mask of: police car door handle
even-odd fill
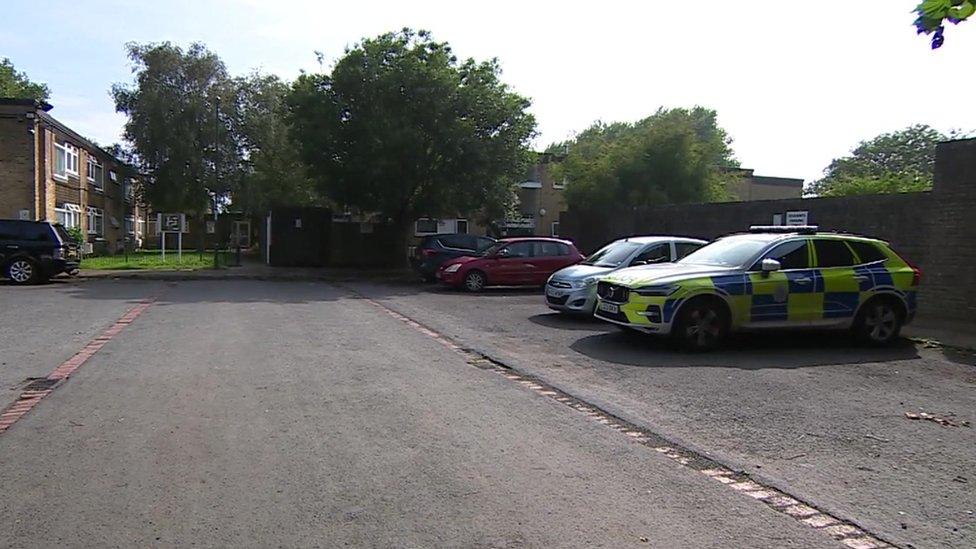
[[[795,281],[793,282],[800,284],[808,284],[812,282],[812,279],[808,278],[798,278],[793,280]]]
[[[864,275],[857,275],[853,277],[853,279],[859,281],[865,281],[869,280],[869,277]]]

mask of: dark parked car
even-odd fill
[[[435,275],[442,264],[451,259],[466,256],[479,255],[496,243],[495,239],[485,236],[478,236],[466,234],[440,234],[423,237],[410,259],[413,269],[426,281],[431,282],[435,280]]]
[[[528,237],[530,238],[513,238],[501,240],[478,256],[461,257],[444,263],[438,271],[437,276],[443,283],[473,291],[480,291],[486,286],[500,286],[519,285],[542,286],[554,272],[582,261],[584,257],[571,242],[553,238]]]
[[[79,248],[62,225],[47,222],[12,220],[0,220],[0,274],[16,284],[30,284],[44,281],[60,273],[77,274],[79,266]]]

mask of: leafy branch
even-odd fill
[[[918,16],[914,24],[919,34],[931,35],[931,49],[939,49],[944,43],[945,22],[947,21],[955,25],[966,20],[976,12],[976,0],[925,0],[918,5],[914,11]]]

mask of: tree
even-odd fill
[[[40,101],[48,101],[50,92],[46,84],[31,82],[25,73],[17,71],[11,61],[7,58],[3,58],[0,62],[0,97],[33,99]]]
[[[566,198],[570,208],[610,213],[622,207],[635,207],[664,203],[704,202],[725,199],[728,180],[735,176],[733,171],[722,169],[739,166],[730,147],[731,141],[724,129],[718,126],[715,111],[699,107],[691,109],[661,109],[653,115],[635,123],[594,124],[572,140],[550,146],[551,151],[568,151],[566,158],[557,169],[556,177],[567,179]]]
[[[222,61],[202,44],[194,43],[186,50],[167,42],[159,44],[127,44],[128,54],[134,66],[135,86],[116,84],[112,88],[117,110],[128,116],[123,133],[143,174],[143,194],[155,210],[191,212],[202,215],[208,211],[209,192],[224,193],[239,174],[241,161],[239,142],[231,124],[236,115],[236,92]]]
[[[253,73],[246,77],[235,79],[237,116],[234,121],[234,130],[239,135],[243,152],[244,172],[232,190],[234,205],[247,212],[266,212],[270,207],[318,204],[320,200],[313,183],[308,176],[292,137],[293,130],[288,121],[288,109],[286,99],[291,87],[277,77]]]
[[[933,181],[936,149],[937,143],[958,136],[957,131],[946,135],[926,125],[915,125],[898,131],[883,134],[861,143],[852,151],[851,155],[836,159],[825,169],[825,177],[812,184],[811,193],[822,196],[829,196],[920,191],[931,189]]]
[[[459,63],[448,44],[434,41],[428,32],[406,29],[363,41],[346,51],[330,74],[302,74],[294,84],[290,100],[295,136],[302,156],[323,193],[338,204],[379,213],[396,225],[404,246],[412,221],[423,216],[438,217],[473,211],[500,211],[511,196],[512,185],[524,171],[528,158],[528,141],[534,135],[535,119],[525,111],[531,103],[501,83],[498,60],[480,62],[470,59]]]
[[[945,21],[957,24],[970,18],[976,11],[976,0],[925,0],[918,5],[913,12],[917,14],[915,22],[917,33],[931,35],[931,49],[939,49],[944,43]]]

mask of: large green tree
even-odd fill
[[[129,117],[124,127],[124,136],[133,149],[133,155],[144,173],[143,190],[145,197],[156,211],[177,211],[204,214],[208,209],[210,193],[225,194],[239,176],[241,160],[239,138],[231,129],[237,106],[235,88],[222,61],[202,44],[196,43],[185,49],[166,42],[157,44],[127,44],[128,54],[133,64],[134,85],[115,84],[112,89],[117,110]]]
[[[529,157],[527,145],[534,132],[535,120],[526,110],[531,103],[501,82],[498,61],[458,60],[447,43],[434,41],[428,32],[406,29],[365,40],[346,51],[330,74],[308,74],[298,77],[290,99],[296,138],[305,161],[325,195],[338,204],[379,213],[399,227],[404,243],[411,223],[418,217],[454,215],[471,211],[502,212],[517,178],[523,174]]]
[[[11,61],[7,58],[3,58],[0,62],[0,97],[33,99],[41,101],[45,101],[49,99],[50,92],[46,84],[32,82],[25,73],[17,71]]]
[[[882,134],[862,142],[847,156],[836,159],[826,168],[824,177],[813,184],[810,190],[813,194],[821,196],[841,196],[848,195],[921,191],[932,189],[936,148],[937,143],[958,136],[957,131],[946,135],[927,125],[914,125],[898,131]]]
[[[609,212],[624,207],[635,207],[663,203],[680,203],[714,201],[727,198],[726,184],[736,175],[725,168],[739,166],[734,157],[729,136],[718,124],[715,111],[700,107],[689,109],[661,109],[653,115],[635,123],[597,123],[580,133],[574,140],[552,145],[550,151],[566,153],[566,157],[556,170],[558,178],[567,180],[566,198],[570,208]]]
[[[321,201],[302,161],[292,136],[293,131],[288,121],[288,108],[285,101],[291,86],[274,76],[253,73],[245,77],[235,79],[236,105],[233,129],[239,136],[244,169],[231,190],[234,207],[249,212],[264,212],[276,206],[313,205]]]

